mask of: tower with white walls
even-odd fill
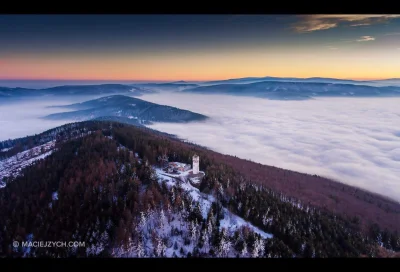
[[[198,174],[199,172],[199,156],[195,154],[193,157],[193,174]]]

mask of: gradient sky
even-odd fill
[[[254,76],[310,77],[325,77],[363,79],[400,78],[400,15],[134,15],[0,15],[0,79],[64,79],[87,80],[210,80]]]

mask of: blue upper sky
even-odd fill
[[[377,78],[400,77],[400,15],[187,15],[0,15],[0,78],[61,79],[181,79],[191,80],[269,75],[274,76],[324,76],[348,78]]]

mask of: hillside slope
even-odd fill
[[[1,256],[46,256],[55,257],[78,256],[151,257],[164,256],[245,257],[298,257],[375,256],[379,254],[378,245],[390,250],[400,250],[400,240],[397,232],[383,230],[388,220],[376,220],[377,224],[365,229],[368,224],[362,216],[358,221],[351,218],[355,210],[362,213],[375,206],[362,206],[364,201],[353,198],[356,209],[349,209],[347,216],[333,211],[329,205],[324,209],[318,207],[329,197],[323,187],[307,188],[315,191],[315,195],[305,194],[309,199],[316,195],[312,203],[282,193],[284,186],[306,192],[307,183],[325,182],[323,178],[267,167],[262,176],[259,171],[264,166],[217,153],[144,128],[106,121],[72,123],[45,133],[43,137],[54,135],[57,140],[50,155],[23,169],[20,175],[5,179],[6,186],[0,189],[0,224],[5,227],[0,230]],[[200,169],[207,174],[197,189],[186,182],[160,176],[159,155],[166,154],[171,161],[191,163],[191,156],[196,153],[200,156]],[[10,243],[16,240],[50,240],[85,241],[86,248],[44,248],[30,251],[23,247],[11,248]],[[379,211],[380,218],[398,220],[398,213]],[[343,192],[339,190],[335,196],[340,200],[347,194],[348,185]],[[384,201],[377,196],[374,200]]]

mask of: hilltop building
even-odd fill
[[[186,164],[177,162],[169,162],[167,167],[165,168],[164,169],[165,172],[170,173],[179,174],[179,173],[187,171],[191,169],[191,165],[190,164]]]
[[[193,157],[193,174],[198,174],[199,172],[199,156],[195,154]]]
[[[187,171],[192,167],[188,164],[181,163],[175,162],[170,162],[168,167],[181,172]]]

